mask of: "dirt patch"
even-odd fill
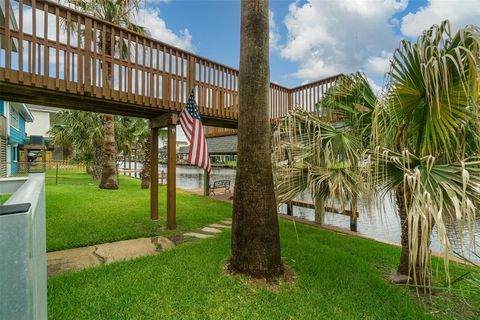
[[[268,290],[273,292],[278,293],[283,289],[293,286],[296,282],[297,276],[294,270],[289,266],[284,263],[284,270],[283,274],[279,276],[265,277],[256,277],[250,276],[243,274],[234,272],[229,268],[228,261],[224,266],[224,273],[231,276],[238,276],[250,287],[254,290]]]
[[[167,238],[175,244],[175,246],[177,246],[185,242],[189,241],[190,240],[186,237],[179,235],[170,237]]]

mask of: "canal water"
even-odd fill
[[[359,213],[358,224],[357,229],[359,233],[383,240],[395,243],[400,243],[400,238],[401,232],[399,219],[395,209],[395,205],[393,201],[390,197],[386,196],[383,202],[383,208],[368,212],[372,209],[359,203],[358,207]],[[177,187],[184,189],[196,189],[203,188],[204,182],[204,170],[199,168],[186,166],[177,166]],[[214,168],[212,170],[211,182],[219,180],[230,180],[232,188],[235,183],[236,169]],[[325,223],[332,226],[344,228],[348,230],[350,227],[350,221],[348,216],[326,212]],[[293,215],[314,221],[314,210],[306,208],[294,207]],[[458,252],[472,260],[479,262],[480,260],[472,254],[473,249],[468,247],[463,249],[459,244],[460,240],[453,244],[455,252]],[[436,229],[433,230],[432,250],[439,252],[441,249],[436,233]],[[303,193],[298,196],[296,200],[310,202],[312,202],[309,193]],[[478,244],[480,244],[480,217],[477,221],[475,237]],[[469,243],[469,235],[466,230],[463,235],[465,245]],[[165,165],[159,165],[159,171],[166,175],[167,169]],[[280,212],[286,213],[286,206],[280,206]],[[480,254],[479,247],[475,251]],[[136,164],[139,169],[140,164]]]

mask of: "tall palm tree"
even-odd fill
[[[232,271],[258,277],[273,277],[283,273],[280,251],[279,229],[272,171],[271,152],[271,132],[269,116],[269,24],[268,1],[262,0],[243,0],[241,6],[241,42],[239,82],[238,158],[233,210],[232,237],[232,253],[229,266]]]
[[[430,239],[432,228],[436,225],[440,242],[444,247],[444,254],[448,255],[449,237],[446,226],[449,221],[457,223],[460,233],[465,222],[471,227],[475,218],[475,206],[480,203],[478,160],[479,151],[478,102],[478,58],[480,54],[480,34],[478,28],[471,26],[461,29],[452,35],[449,22],[445,21],[425,31],[416,42],[402,41],[393,56],[385,100],[378,106],[373,124],[376,144],[380,145],[374,156],[376,179],[385,190],[394,190],[402,228],[402,251],[398,273],[412,275],[415,281],[424,284],[429,282]],[[448,271],[448,264],[445,260],[445,267]]]
[[[132,20],[139,8],[139,0],[66,0],[71,4],[78,9],[93,16],[136,32],[143,33],[145,29],[135,24]],[[99,187],[105,189],[118,189],[116,158],[115,129],[114,116],[109,114],[104,114],[104,139],[103,156],[102,175]],[[105,35],[106,40],[102,38],[102,34],[100,34],[97,44],[99,50],[104,52],[108,55],[112,55],[111,40],[112,34],[108,30]],[[107,80],[106,86],[112,86],[112,67],[111,63],[107,62],[107,72],[106,76]]]

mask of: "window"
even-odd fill
[[[10,108],[10,125],[16,129],[19,130],[19,122],[20,116],[18,112],[18,111],[13,108]]]
[[[13,162],[18,162],[18,145],[14,145],[13,148]]]

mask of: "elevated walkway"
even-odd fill
[[[197,101],[203,121],[206,125],[236,129],[238,116],[238,70],[161,42],[150,37],[136,33],[82,13],[54,2],[42,0],[5,0],[4,24],[0,26],[0,37],[6,40],[1,43],[5,53],[0,58],[0,99],[64,108],[148,118],[152,118],[167,113],[180,113],[192,87],[196,88]],[[288,88],[274,83],[270,84],[270,117],[274,119],[284,116],[294,107],[299,106],[311,112],[315,112],[315,105],[340,75],[327,78],[294,88]],[[23,22],[27,19],[31,19],[32,24]],[[32,16],[32,10],[38,12]]]

